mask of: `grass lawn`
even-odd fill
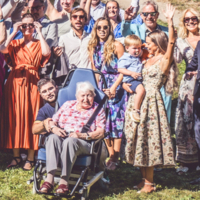
[[[116,171],[109,173],[109,177],[111,181],[110,189],[107,192],[103,191],[98,187],[94,186],[91,190],[90,195],[90,200],[131,200],[129,199],[140,200],[185,200],[200,199],[200,185],[193,186],[188,183],[195,178],[200,177],[200,172],[197,172],[194,170],[189,171],[185,176],[179,176],[175,173],[175,169],[165,169],[160,172],[155,172],[155,179],[157,190],[157,192],[148,195],[144,194],[137,194],[137,191],[132,189],[134,185],[135,185],[140,181],[141,177],[140,172],[130,165],[123,162]],[[27,186],[26,181],[32,176],[32,172],[24,172],[21,168],[17,169],[5,170],[7,165],[12,159],[12,154],[0,153],[0,200],[34,200],[57,199],[62,199],[57,197],[48,197],[40,195],[32,195],[32,184]],[[172,109],[172,117],[171,124],[172,136],[175,142],[174,124],[175,116],[175,111],[177,100],[178,93],[176,91],[173,96]],[[185,69],[185,64],[184,62],[179,65],[179,84]],[[75,196],[71,199],[80,199],[80,196]],[[166,24],[159,21],[160,24],[165,25]]]

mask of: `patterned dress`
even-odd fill
[[[130,119],[130,114],[132,114],[135,94],[130,96],[128,104],[125,115],[125,133],[127,141],[125,152],[127,162],[135,166],[144,167],[161,166],[165,167],[170,166],[174,166],[174,158],[173,147],[171,138],[170,133],[170,127],[168,123],[167,117],[164,105],[160,91],[160,89],[166,81],[167,76],[163,74],[158,63],[147,68],[144,68],[142,72],[143,78],[143,84],[146,91],[146,94],[141,106],[141,120],[139,126]]]
[[[181,82],[179,91],[178,102],[176,110],[175,132],[176,134],[176,160],[183,163],[194,163],[198,162],[198,151],[193,128],[194,127],[193,118],[193,102],[194,100],[193,91],[195,84],[196,77],[194,77],[190,80],[185,80],[185,75],[183,75]],[[178,38],[175,48],[174,53],[174,57],[177,63],[181,63],[184,59],[185,61],[187,66],[190,62],[192,58],[194,53],[194,49],[193,48],[186,39]]]
[[[109,112],[108,117],[106,123],[106,132],[110,132],[109,138],[122,138],[123,133],[124,117],[125,107],[127,100],[127,96],[120,84],[117,88],[115,98],[110,99],[108,102],[108,108]],[[101,71],[104,75],[107,83],[107,87],[109,88],[114,84],[118,77],[119,76],[117,63],[118,59],[115,55],[113,55],[113,59],[109,65],[105,64],[103,56],[104,48],[104,43],[100,43],[100,44],[96,46],[93,56],[94,64],[97,70]],[[104,89],[102,87],[102,80],[100,80],[99,85],[100,89]]]
[[[122,34],[121,27],[121,23],[119,23],[115,28],[113,32],[115,38],[119,38],[123,37]]]

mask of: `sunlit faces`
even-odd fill
[[[87,91],[85,92],[79,91],[77,96],[77,100],[80,108],[83,109],[88,109],[92,107],[94,100],[94,95],[91,91]]]
[[[91,5],[93,6],[97,6],[100,2],[100,0],[92,0]]]
[[[31,2],[30,0],[28,4],[29,10],[29,12],[34,15],[35,20],[39,20],[41,18],[45,15],[44,11],[44,7],[43,3],[42,5],[40,1],[36,0],[31,0]]]
[[[152,42],[151,38],[147,36],[146,39],[146,46],[149,52],[149,54],[154,55],[157,50],[158,50],[158,46],[153,42]]]
[[[56,87],[50,82],[47,83],[40,88],[40,94],[43,99],[48,102],[51,103],[55,102],[57,98],[57,94],[58,92],[57,87]]]
[[[33,26],[34,21],[33,18],[30,17],[29,19],[29,17],[27,18],[22,19],[23,26],[22,24],[21,29],[21,30],[24,36],[25,35],[32,35],[34,31],[34,24]]]
[[[184,18],[184,22],[185,26],[188,30],[188,31],[192,32],[196,32],[198,30],[198,26],[199,22],[197,16],[192,13],[189,11],[185,14]]]
[[[143,21],[147,27],[148,29],[148,27],[151,28],[155,28],[157,24],[157,20],[159,15],[159,13],[153,14],[150,13],[154,13],[156,12],[154,7],[152,5],[148,5],[144,7],[142,11],[142,13],[145,13],[145,15],[143,14],[141,14],[141,16],[143,20]],[[148,16],[147,14],[148,12]]]
[[[127,46],[125,47],[127,52],[131,55],[135,57],[139,56],[141,52],[141,45],[129,45],[131,46]]]
[[[96,27],[97,35],[99,37],[100,41],[106,41],[108,37],[110,30],[110,29],[108,21],[104,20],[101,21],[100,20]]]
[[[107,3],[107,10],[106,8],[107,16],[112,19],[118,18],[117,17],[119,13],[119,10],[116,2],[111,2]]]
[[[71,19],[71,25],[75,30],[79,30],[83,29],[86,22],[85,16],[83,11],[79,11],[77,12],[72,14]]]
[[[61,7],[66,11],[69,12],[71,12],[71,10],[73,6],[75,0],[60,0]]]

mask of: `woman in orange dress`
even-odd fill
[[[4,45],[0,46],[0,50],[5,56],[5,60],[8,65],[12,67],[12,70],[5,85],[4,94],[2,105],[1,128],[1,136],[0,141],[3,148],[13,149],[13,159],[11,163],[8,168],[21,165],[22,160],[19,153],[21,148],[29,150],[26,162],[23,168],[25,170],[30,170],[34,164],[34,151],[38,149],[38,136],[32,134],[32,126],[42,102],[39,92],[37,90],[37,82],[39,79],[38,70],[45,65],[50,57],[51,50],[43,37],[41,31],[42,25],[38,22],[34,21],[34,17],[29,13],[22,16],[22,22],[19,22],[14,25],[13,32],[7,39]],[[23,34],[23,39],[12,40],[18,31],[20,28]],[[40,37],[40,40],[33,39],[35,28]]]

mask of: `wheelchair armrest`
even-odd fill
[[[42,135],[44,134],[40,135],[39,136],[38,147],[41,148],[45,148],[45,144],[46,134]]]
[[[103,138],[99,138],[98,140],[93,140],[91,141],[91,145],[90,154],[95,154],[95,151],[94,151],[97,144],[99,144],[99,142],[100,142],[106,138],[109,134],[109,132],[108,132],[106,133],[105,133]]]

